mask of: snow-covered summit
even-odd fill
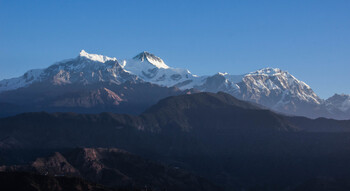
[[[17,89],[23,87],[27,86],[33,83],[33,82],[40,81],[41,77],[42,74],[44,70],[42,69],[32,69],[22,75],[22,76],[14,78],[1,80],[0,83],[0,92]]]
[[[93,61],[102,62],[100,63],[105,63],[107,61],[118,61],[116,60],[118,59],[109,57],[102,55],[94,54],[90,54],[85,51],[86,50],[81,50],[79,54],[79,57],[83,57]]]
[[[90,54],[83,50],[82,50],[77,58],[65,60],[54,64],[49,67],[44,71],[45,75],[44,76],[55,84],[60,84],[58,85],[75,83],[82,84],[91,84],[99,82],[107,82],[117,84],[119,84],[128,80],[133,81],[137,79],[137,76],[130,74],[123,69],[116,58],[113,58],[102,55],[94,54]]]
[[[162,86],[170,87],[181,83],[185,81],[191,80],[197,76],[192,75],[189,70],[185,69],[177,68],[173,68],[166,65],[162,59],[158,57],[153,54],[146,52],[142,52],[131,59],[122,61],[122,65],[125,70],[130,73],[136,75],[144,81],[156,84]]]
[[[63,60],[52,65],[45,69],[31,70],[27,72],[22,76],[15,78],[7,79],[0,81],[0,92],[5,91],[12,90],[28,86],[36,82],[41,82],[50,83],[54,85],[60,85],[77,83],[78,84],[90,84],[100,82],[106,82],[118,84],[127,81],[134,81],[138,79],[137,76],[130,74],[124,70],[117,60],[118,59],[96,54],[90,54],[83,50],[82,50],[77,58]]]
[[[223,76],[225,76],[230,75],[226,72],[219,72],[216,74]]]
[[[201,91],[210,91],[212,92],[223,91],[231,94],[238,98],[260,104],[276,110],[283,111],[285,107],[294,110],[294,105],[300,103],[318,105],[322,103],[322,101],[307,84],[299,80],[289,73],[278,68],[264,68],[256,71],[241,75],[231,75],[227,73],[219,73],[205,79],[203,84],[198,87]]]
[[[168,67],[162,59],[148,52],[141,52],[134,57],[120,62],[116,58],[95,54],[90,54],[82,49],[78,57],[56,63],[45,69],[39,70],[32,70],[19,77],[0,81],[0,92],[26,87],[35,82],[47,82],[54,85],[75,84],[89,84],[101,82],[105,82],[115,84],[120,84],[127,81],[132,81],[136,83],[147,82],[161,86],[170,87],[175,86],[182,90],[194,88],[200,91],[205,91],[214,92],[223,91],[243,100],[254,102],[265,106],[274,110],[292,114],[299,114],[301,108],[314,108],[318,109],[327,106],[330,111],[344,111],[349,112],[350,108],[350,95],[337,95],[332,98],[325,101],[319,98],[307,84],[299,80],[288,72],[277,68],[265,68],[241,75],[233,75],[223,72],[208,76],[198,76],[193,74],[187,69]],[[308,116],[315,117],[313,109],[304,115]]]
[[[261,76],[271,77],[275,77],[279,79],[281,82],[282,78],[288,85],[293,85],[291,84],[296,83],[308,89],[312,89],[304,82],[299,80],[287,71],[282,70],[278,68],[272,68],[268,67],[268,68],[259,69],[259,70],[246,74],[246,76],[258,76],[263,77]]]
[[[325,101],[328,109],[331,111],[337,109],[344,112],[346,111],[350,111],[350,95],[344,94],[336,94],[329,98]]]
[[[282,70],[278,68],[265,68],[249,73],[243,77],[243,82],[246,86],[245,90],[249,90],[246,93],[249,95],[250,99],[254,100],[259,103],[262,101],[258,101],[263,98],[268,101],[264,105],[274,108],[281,107],[285,107],[286,105],[293,104],[293,106],[295,102],[302,102],[310,104],[314,104],[319,105],[322,101],[305,82],[299,80],[288,72]],[[276,100],[274,102],[270,99],[266,99],[269,97],[275,97]]]
[[[276,68],[266,67],[268,68],[263,68],[255,71],[253,72],[248,73],[247,75],[262,75],[271,76],[278,75],[283,73],[287,73],[286,72],[281,70],[282,69]]]
[[[162,59],[156,56],[155,55],[145,51],[144,51],[133,57],[133,60],[138,61],[142,63],[147,63],[151,64],[156,67],[158,68],[162,68],[167,69],[170,67],[166,65]]]

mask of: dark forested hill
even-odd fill
[[[103,148],[76,148],[62,153],[56,152],[48,157],[38,158],[35,161],[28,165],[2,166],[0,170],[9,172],[18,171],[24,171],[41,174],[41,175],[58,176],[79,177],[112,188],[116,188],[128,190],[140,190],[148,188],[148,190],[159,191],[165,190],[172,191],[182,190],[183,191],[200,191],[221,190],[221,189],[204,179],[183,170],[176,168],[170,167],[146,160],[141,157],[135,155],[119,149],[111,148],[107,149]]]
[[[239,100],[225,93],[197,93],[197,94],[174,96],[163,99],[140,115],[136,116],[109,113],[93,114],[58,113],[26,113],[11,117],[0,119],[0,133],[2,152],[6,153],[10,147],[12,151],[30,149],[56,149],[80,147],[115,147],[123,149],[150,159],[185,169],[200,175],[229,190],[245,188],[268,188],[272,190],[281,190],[319,176],[327,176],[334,177],[350,175],[350,146],[350,132],[350,121],[341,121],[325,119],[318,119],[314,120],[297,117],[287,117]],[[3,155],[2,160],[4,165],[9,162],[9,155]],[[15,156],[11,161],[17,161]]]
[[[101,185],[98,185],[94,183],[88,182],[82,179],[73,177],[67,177],[47,176],[29,173],[27,172],[0,172],[0,189],[5,191],[9,190],[14,191],[63,191],[61,190],[68,191],[129,191],[126,189],[113,189],[105,187]],[[130,190],[131,191],[137,191],[135,190]]]

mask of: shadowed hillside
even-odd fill
[[[23,149],[54,149],[81,147],[117,147],[142,156],[149,159],[191,171],[206,178],[228,190],[246,188],[268,188],[272,190],[280,190],[291,186],[295,186],[309,179],[320,176],[340,177],[350,175],[349,166],[350,141],[349,137],[350,121],[342,121],[323,119],[314,120],[297,117],[287,117],[239,100],[225,93],[199,93],[195,94],[175,96],[163,99],[140,115],[136,116],[107,113],[95,114],[51,113],[26,113],[11,117],[0,119],[0,132],[2,136],[3,153],[7,153],[10,147],[13,155],[10,162],[25,158],[24,156],[16,155],[16,148],[20,154]],[[9,155],[3,155],[3,164],[10,164]]]

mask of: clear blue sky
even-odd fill
[[[81,0],[37,1],[0,0],[0,79],[18,76],[30,69],[47,67],[57,61],[77,56],[81,48],[91,53],[97,53],[116,57],[120,59],[129,58],[144,50],[151,52],[164,59],[167,64],[173,67],[188,68],[193,74],[213,74],[217,72],[227,72],[233,74],[240,74],[266,67],[276,67],[286,70],[307,83],[323,98],[330,96],[335,93],[350,93],[350,0],[275,0],[207,1],[178,1],[148,1],[144,0],[136,1]]]

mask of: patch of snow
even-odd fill
[[[133,58],[133,60],[140,61],[142,63],[148,63],[158,68],[162,68],[167,69],[170,67],[166,65],[162,59],[152,54],[145,51],[137,55]]]
[[[271,68],[267,67],[269,68],[264,68],[253,72],[246,74],[249,75],[260,75],[273,76],[281,74],[283,71],[281,69],[277,68]]]
[[[279,106],[290,103],[291,100],[286,100],[288,94],[288,98],[309,103],[321,104],[322,100],[317,96],[307,84],[297,79],[292,75],[287,72],[277,68],[265,68],[242,75],[231,75],[225,72],[219,73],[212,76],[201,76],[193,75],[188,69],[174,68],[170,67],[160,58],[148,52],[142,52],[131,59],[118,62],[118,59],[96,54],[90,54],[82,50],[77,58],[62,61],[55,64],[44,70],[30,70],[21,77],[0,81],[0,92],[27,86],[30,84],[43,79],[50,79],[59,84],[73,83],[77,81],[84,81],[84,83],[92,83],[96,81],[107,81],[115,83],[120,83],[129,80],[141,80],[162,86],[169,87],[175,86],[182,90],[194,88],[198,88],[203,91],[207,90],[212,91],[224,91],[231,94],[250,101],[254,100],[259,103],[259,102],[272,94],[274,98],[271,102]],[[207,79],[220,74],[221,78],[214,82],[215,85],[209,84],[206,88]],[[339,106],[341,110],[346,110],[350,108],[350,98]]]
[[[350,96],[347,97],[349,98],[344,101],[339,109],[342,111],[345,111],[343,112],[350,110]]]
[[[156,56],[150,53],[146,52],[142,52],[136,56],[132,59],[127,60],[123,60],[121,65],[124,70],[141,78],[142,80],[162,86],[170,87],[174,86],[183,82],[191,81],[191,84],[195,84],[192,82],[198,82],[199,77],[192,75],[190,71],[186,69],[176,68],[172,68],[166,65],[163,60]],[[184,85],[178,88],[182,89],[185,87],[189,87],[188,84],[184,84]]]
[[[34,70],[30,70],[20,77],[8,79],[1,80],[0,83],[0,92],[12,90],[27,86],[35,82],[40,80],[40,77],[43,72],[43,69],[32,69]]]
[[[104,63],[107,61],[117,61],[117,59],[116,58],[112,58],[102,55],[94,54],[90,54],[85,51],[86,50],[81,50],[80,54],[79,55],[80,57],[84,57],[90,60],[99,62]]]

